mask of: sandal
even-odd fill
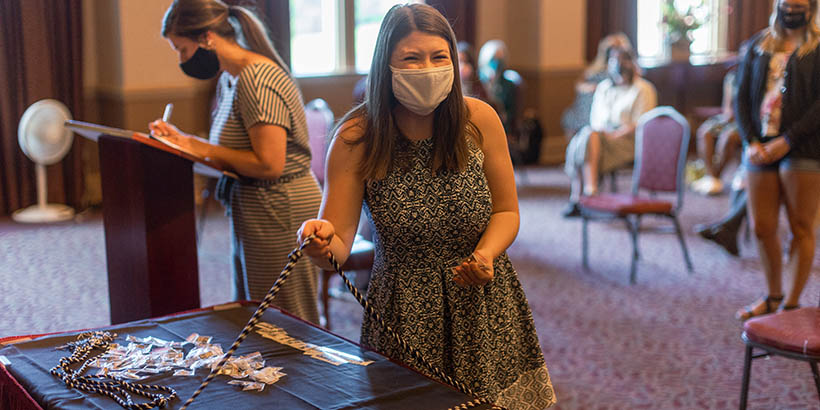
[[[798,309],[801,307],[799,304],[794,304],[796,305],[784,305],[780,307],[780,312],[787,311]]]
[[[760,299],[752,304],[744,306],[744,307],[736,312],[735,317],[741,321],[745,321],[753,317],[776,312],[784,298],[784,295],[774,296],[769,295],[764,298]],[[755,311],[756,307],[763,305],[764,309],[761,311]]]

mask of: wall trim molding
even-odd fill
[[[116,87],[105,86],[85,87],[84,94],[86,98],[91,98],[110,101],[147,102],[159,100],[166,100],[182,98],[192,98],[197,97],[211,93],[213,86],[210,82],[205,82],[201,85],[183,87],[170,87],[143,89],[124,89]]]

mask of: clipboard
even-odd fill
[[[145,133],[74,120],[65,120],[65,126],[75,132],[91,140],[96,142],[101,135],[106,135],[134,140],[153,147],[187,159],[194,162],[194,172],[210,177],[217,177],[224,175],[234,179],[239,180],[240,178],[237,174],[222,168],[208,158],[205,158],[188,151],[164,138],[153,136]]]

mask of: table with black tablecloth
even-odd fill
[[[235,357],[259,351],[266,361],[265,366],[281,367],[286,376],[259,392],[242,391],[239,387],[227,384],[231,377],[218,375],[189,408],[250,409],[268,408],[293,409],[444,409],[467,402],[472,399],[447,385],[441,384],[369,350],[271,307],[260,320],[284,329],[289,336],[305,342],[327,347],[372,361],[371,365],[363,366],[350,363],[337,365],[314,359],[293,348],[262,337],[253,331],[235,353]],[[26,391],[36,404],[46,409],[113,409],[122,408],[109,398],[68,388],[49,372],[68,351],[55,348],[75,339],[80,332],[69,332],[40,337],[0,347],[0,353],[11,363],[4,369],[0,366],[0,407],[37,408],[26,404]],[[212,343],[221,345],[226,352],[255,309],[255,305],[233,303],[157,319],[142,320],[104,328],[117,334],[116,343],[123,343],[126,335],[141,337],[151,336],[165,340],[182,341],[193,332],[213,337]],[[171,403],[170,408],[178,408],[193,393],[208,374],[206,369],[199,368],[194,376],[173,376],[169,373],[159,374],[137,382],[170,386],[181,396]]]

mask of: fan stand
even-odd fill
[[[73,208],[60,204],[47,204],[46,173],[45,165],[37,164],[35,166],[38,204],[34,205],[15,211],[11,216],[14,221],[24,223],[43,223],[65,221],[74,218],[74,212]]]

